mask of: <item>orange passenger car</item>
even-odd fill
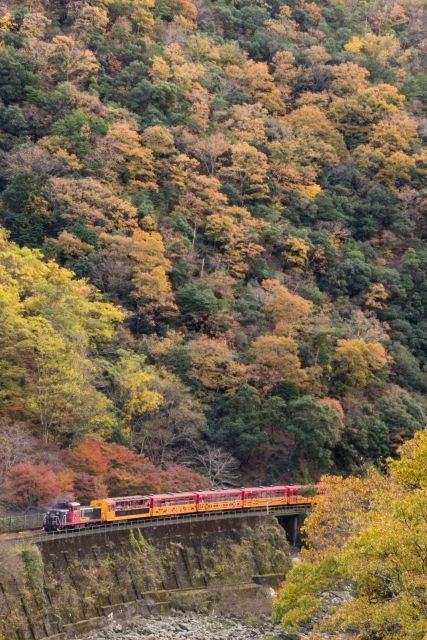
[[[101,507],[103,521],[107,522],[120,521],[150,517],[150,497],[137,495],[132,496],[92,500],[90,504],[94,507]]]
[[[197,509],[199,512],[210,511],[218,511],[240,509],[242,508],[242,490],[237,490],[232,489],[228,490],[208,491],[197,493]]]
[[[197,511],[197,493],[177,493],[175,494],[165,494],[152,496],[150,499],[151,515],[154,516],[164,516],[188,513],[192,513]]]

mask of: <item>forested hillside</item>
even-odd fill
[[[82,499],[98,494],[195,488],[207,484],[316,480],[322,472],[353,472],[394,455],[398,446],[425,425],[423,396],[427,388],[427,263],[424,182],[426,174],[422,135],[425,130],[425,8],[423,0],[360,2],[347,0],[95,0],[26,0],[0,2],[0,425],[0,481],[5,505],[24,507],[46,503],[56,495],[72,493]]]

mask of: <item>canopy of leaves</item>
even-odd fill
[[[82,0],[78,2],[13,0],[0,5],[0,416],[51,447],[72,447],[88,437],[121,444],[161,465],[162,470],[185,461],[195,468],[212,458],[239,460],[238,483],[316,479],[322,471],[353,472],[371,463],[380,465],[425,423],[425,392],[427,388],[427,265],[424,184],[423,109],[426,93],[424,22],[419,0],[379,2],[220,0]],[[98,490],[85,470],[79,480],[82,495]],[[36,454],[15,463],[40,464]],[[250,417],[243,397],[256,414]]]
[[[305,523],[306,548],[301,562],[288,575],[275,603],[275,617],[287,629],[297,629],[323,608],[323,616],[310,637],[317,637],[316,632],[328,629],[352,630],[353,637],[366,639],[374,637],[393,640],[404,637],[413,640],[423,640],[427,631],[425,604],[427,589],[425,566],[425,554],[427,543],[426,512],[427,502],[427,431],[419,432],[400,449],[401,459],[389,462],[389,476],[385,479],[372,471],[368,477],[343,479],[335,477],[325,477],[322,484],[323,493],[313,513]],[[346,595],[340,605],[329,608],[325,617],[325,592],[337,590]]]

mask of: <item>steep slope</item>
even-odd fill
[[[51,423],[48,434],[42,418],[34,409],[37,394],[24,377],[10,374],[15,396],[0,396],[0,411],[8,420],[26,422],[29,431],[59,447],[75,446],[81,438],[94,436],[134,447],[163,468],[181,462],[203,471],[216,481],[251,480],[259,482],[315,477],[327,469],[349,471],[394,454],[398,445],[426,423],[421,399],[427,384],[426,303],[427,299],[422,132],[426,77],[423,71],[423,2],[411,0],[362,4],[338,1],[187,0],[28,0],[0,5],[0,74],[1,222],[17,245],[39,249],[50,270],[55,262],[96,286],[105,300],[102,307],[115,323],[113,346],[100,348],[74,335],[69,352],[93,362],[77,369],[84,390],[67,417]],[[89,288],[67,280],[80,299],[70,300],[71,315],[79,315]],[[12,367],[7,327],[0,325],[1,358]],[[56,387],[58,410],[69,403],[69,391]],[[9,244],[9,251],[32,263],[35,255]],[[6,280],[16,275],[9,259],[0,257]],[[16,300],[6,300],[6,313],[13,313]]]

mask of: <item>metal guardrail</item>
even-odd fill
[[[165,526],[187,522],[198,522],[236,518],[258,517],[267,515],[284,516],[293,516],[308,513],[312,507],[307,504],[289,505],[222,511],[185,514],[173,516],[151,518],[146,520],[137,520],[129,522],[108,523],[79,529],[73,529],[57,532],[46,533],[45,531],[29,534],[24,531],[20,534],[0,540],[6,543],[18,544],[22,542],[35,544],[50,541],[68,539],[96,534],[106,534],[127,530],[148,528],[158,526]]]
[[[0,533],[18,532],[26,530],[39,529],[43,526],[43,513],[34,513],[32,514],[16,514],[0,517]]]

